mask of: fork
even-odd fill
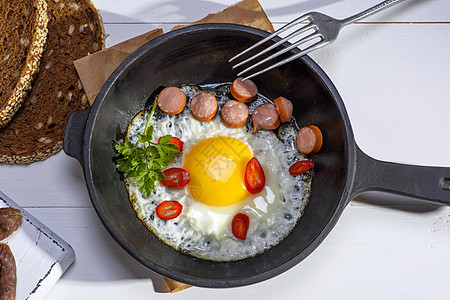
[[[362,12],[341,20],[335,19],[327,15],[317,12],[310,12],[288,23],[281,28],[242,52],[231,58],[228,62],[231,62],[287,30],[291,29],[295,26],[302,24],[302,26],[282,39],[256,54],[236,64],[232,68],[234,69],[246,64],[292,38],[312,30],[313,32],[307,35],[291,45],[250,66],[238,73],[239,77],[268,61],[301,45],[318,39],[318,41],[310,45],[296,54],[255,73],[248,75],[243,79],[249,79],[294,60],[308,53],[331,43],[335,41],[341,29],[345,26],[367,17],[389,7],[406,0],[386,0]]]

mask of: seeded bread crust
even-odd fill
[[[14,115],[22,104],[33,80],[35,74],[38,70],[47,35],[48,16],[47,13],[47,3],[43,0],[33,0],[18,2],[7,0],[2,0],[0,6],[0,23],[3,24],[0,29],[0,38],[2,41],[2,47],[0,47],[0,72],[2,75],[2,80],[0,86],[0,128],[6,125]],[[28,20],[34,20],[29,23]]]
[[[14,118],[4,128],[0,129],[0,163],[17,164],[27,164],[48,158],[62,149],[62,140],[67,119],[72,112],[86,108],[89,104],[75,68],[73,61],[104,48],[104,35],[102,22],[99,13],[89,0],[48,0],[49,24],[48,38],[41,61],[40,70],[26,99]]]

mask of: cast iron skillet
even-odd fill
[[[281,95],[293,101],[295,117],[299,126],[315,124],[321,128],[324,134],[323,150],[311,157],[316,164],[310,200],[299,222],[287,238],[274,248],[258,256],[235,262],[214,262],[198,259],[178,252],[158,240],[138,219],[129,202],[125,186],[114,166],[113,157],[117,156],[113,148],[114,142],[123,137],[128,123],[134,115],[148,105],[149,96],[161,86],[230,82],[236,77],[227,61],[231,57],[267,35],[267,32],[248,27],[230,24],[205,24],[188,27],[168,33],[147,43],[127,58],[115,71],[104,85],[91,108],[72,114],[68,121],[64,141],[64,152],[79,160],[83,168],[87,187],[94,207],[107,230],[124,249],[144,265],[163,276],[192,285],[208,287],[232,287],[252,284],[275,276],[294,266],[310,254],[322,241],[333,227],[349,201],[362,192],[374,190],[396,193],[426,200],[436,203],[450,205],[450,168],[410,166],[378,161],[367,156],[356,145],[349,120],[343,103],[334,85],[317,64],[307,56],[253,79],[262,93],[272,99]]]

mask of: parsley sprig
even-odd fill
[[[134,143],[128,140],[115,144],[115,149],[123,156],[116,161],[116,167],[119,171],[124,173],[125,177],[134,179],[138,184],[139,189],[147,198],[155,188],[155,181],[165,179],[162,169],[166,167],[175,158],[172,154],[180,151],[178,147],[172,144],[168,144],[172,137],[171,135],[166,135],[162,137],[158,143],[152,142],[154,127],[150,125],[153,116],[157,106],[157,99],[156,99],[151,111],[143,132],[137,134],[138,142]]]

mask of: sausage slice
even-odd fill
[[[285,123],[286,122],[290,122],[292,117],[293,109],[293,105],[291,101],[281,96],[277,98],[274,101],[276,108],[277,111],[280,117],[281,122]]]
[[[230,100],[222,106],[221,113],[221,119],[224,125],[230,128],[239,128],[244,126],[247,122],[249,114],[249,110],[246,104],[235,100]]]
[[[269,103],[264,104],[260,105],[254,110],[252,114],[253,128],[253,133],[255,133],[261,129],[270,130],[276,129],[280,124],[280,119],[276,108],[273,104]]]
[[[323,141],[323,137],[321,132],[319,128],[315,125],[312,125],[301,128],[297,134],[296,139],[296,144],[298,151],[304,154],[313,154],[318,152],[322,146]]]
[[[16,286],[17,282],[16,265],[15,260],[13,255],[8,244],[4,243],[0,243],[0,288],[1,286],[0,293],[0,299],[15,299],[16,295]]]
[[[6,238],[10,235],[15,231],[17,230],[20,225],[22,218],[21,210],[8,207],[5,207],[0,209],[0,240],[2,240]]]
[[[158,96],[158,107],[167,114],[174,115],[178,114],[182,112],[186,104],[186,97],[183,91],[177,87],[167,87],[162,90]]]
[[[256,84],[252,81],[248,79],[245,80],[241,77],[237,78],[237,80],[236,78],[230,87],[230,91],[234,98],[239,101],[247,103],[248,102],[252,101],[255,96],[257,95],[258,91]]]
[[[190,104],[190,108],[193,115],[196,120],[203,122],[208,122],[214,119],[217,114],[218,108],[218,104],[215,96],[209,93],[204,92],[196,95],[192,99]]]

